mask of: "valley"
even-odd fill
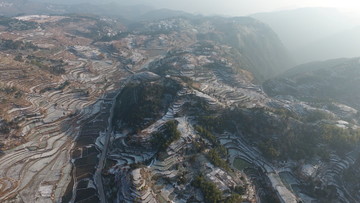
[[[357,98],[359,94],[355,91],[344,92],[357,84],[360,63],[357,58],[307,64],[287,71],[293,64],[281,42],[270,28],[259,21],[246,17],[229,18],[196,16],[190,17],[174,17],[130,24],[119,19],[90,15],[71,14],[67,15],[37,15],[0,18],[0,152],[0,202],[256,202],[358,202],[360,198],[356,181],[351,182],[345,173],[354,174],[358,173],[360,132]],[[329,87],[343,93],[335,96],[327,92]]]

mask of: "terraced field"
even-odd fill
[[[0,158],[0,179],[1,185],[0,196],[1,202],[15,198],[23,201],[27,199],[31,199],[35,202],[51,202],[61,199],[71,179],[70,172],[72,167],[69,163],[70,158],[70,152],[73,147],[73,139],[77,140],[74,150],[84,146],[93,139],[94,141],[99,136],[99,132],[105,129],[107,125],[104,121],[106,121],[109,114],[111,103],[107,98],[96,100],[96,96],[103,94],[116,86],[106,88],[107,84],[99,85],[103,77],[113,78],[120,75],[126,76],[126,73],[121,73],[118,68],[118,64],[114,64],[106,65],[94,61],[93,66],[99,69],[98,73],[101,77],[94,75],[88,74],[82,67],[86,62],[80,60],[71,62],[78,65],[68,74],[63,76],[63,79],[72,83],[81,83],[82,87],[89,91],[86,95],[76,92],[71,89],[67,89],[59,91],[52,91],[41,94],[37,93],[44,87],[41,84],[28,88],[32,91],[26,95],[26,99],[32,105],[24,109],[12,109],[7,112],[13,114],[24,111],[31,112],[33,116],[27,116],[26,120],[21,123],[22,135],[31,141],[25,143],[9,151],[6,151],[4,156]],[[81,160],[74,161],[75,166]],[[40,111],[46,112],[41,115]]]
[[[201,143],[202,138],[194,128],[195,123],[194,116],[187,115],[189,108],[197,98],[206,102],[210,109],[221,109],[240,106],[251,108],[258,106],[263,106],[270,101],[258,87],[241,84],[230,85],[226,82],[235,75],[221,75],[209,69],[197,67],[195,63],[188,58],[188,62],[182,61],[182,67],[173,69],[164,77],[171,78],[186,77],[191,79],[191,84],[180,89],[177,93],[173,101],[160,119],[156,120],[150,125],[136,133],[121,128],[112,138],[108,159],[115,163],[107,171],[114,176],[117,192],[111,195],[112,201],[121,202],[162,202],[166,201],[183,202],[192,197],[195,193],[191,189],[191,182],[197,174],[199,169],[209,174],[208,178],[213,181],[223,190],[230,190],[232,184],[237,185],[242,185],[246,182],[249,184],[245,191],[244,198],[254,201],[256,195],[253,183],[243,174],[243,182],[239,180],[240,174],[227,172],[220,168],[208,163],[205,157],[201,156],[199,158],[204,165],[195,166],[199,168],[195,169],[188,167],[190,155],[186,155],[189,151],[194,150],[194,143]],[[257,167],[261,167],[266,172],[277,175],[271,164],[266,161],[255,148],[249,148],[246,144],[242,144],[238,136],[232,136],[225,134],[219,137],[220,143],[228,149],[230,156],[230,162],[235,158],[241,158],[240,152],[251,154],[246,158]],[[168,121],[174,121],[178,123],[177,129],[180,134],[180,138],[169,145],[160,159],[158,156],[158,152],[151,147],[152,134],[162,130]],[[173,64],[185,59],[178,56],[178,59],[160,58],[149,66],[150,70],[157,72],[157,67]],[[287,194],[281,194],[291,202],[296,202],[296,197],[284,187],[281,180],[273,184],[285,189]],[[188,181],[184,184],[174,181],[185,174]],[[203,67],[210,62],[213,56],[209,56]],[[146,166],[135,167],[135,164],[146,164]],[[194,57],[191,53],[187,57]],[[233,153],[233,149],[238,150]],[[256,164],[252,160],[257,160]]]
[[[329,152],[329,160],[324,161],[317,157],[312,160],[278,160],[269,158],[259,144],[265,140],[275,143],[283,138],[290,128],[297,129],[306,122],[302,117],[321,108],[310,103],[282,97],[269,97],[257,82],[256,74],[250,72],[247,49],[237,50],[220,40],[228,35],[218,25],[221,19],[192,20],[180,18],[174,18],[137,25],[126,30],[119,20],[85,16],[72,15],[66,16],[18,17],[23,21],[30,21],[38,25],[27,30],[7,30],[6,26],[0,28],[0,39],[9,44],[0,51],[0,127],[6,126],[0,136],[0,179],[0,202],[207,202],[206,190],[211,188],[215,198],[232,201],[245,200],[249,202],[278,200],[284,202],[313,201],[315,195],[305,179],[320,183],[323,191],[332,191],[340,202],[356,202],[358,196],[348,191],[341,178],[344,172],[357,162],[359,151],[355,150],[340,156],[334,152]],[[322,110],[332,116],[308,126],[325,123],[337,125],[346,129],[352,119],[352,130],[358,129],[355,119],[356,110],[351,110],[352,118],[345,121],[339,120],[343,116],[330,109]],[[255,36],[257,31],[253,31],[250,19],[234,19],[228,24],[248,31]],[[275,131],[261,131],[264,123],[268,125]],[[259,143],[254,142],[253,137],[258,138]],[[123,106],[128,109],[121,114]],[[247,42],[245,34],[242,40]]]

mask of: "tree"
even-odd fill
[[[24,61],[21,54],[19,54],[15,56],[14,59],[16,61],[23,62]]]
[[[198,176],[193,180],[192,184],[193,186],[198,188],[202,191],[204,198],[205,202],[210,203],[218,203],[221,201],[222,197],[222,192],[218,189],[214,183],[210,182],[205,180],[203,176]]]
[[[164,128],[165,129],[160,132],[158,132],[154,133],[151,142],[153,147],[157,147],[160,151],[165,151],[171,143],[179,139],[181,135],[181,134],[177,129],[178,122],[174,120],[172,120],[165,123]]]
[[[226,198],[224,202],[225,203],[241,203],[242,201],[242,197],[240,195],[236,194],[232,194],[232,195]]]

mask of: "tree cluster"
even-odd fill
[[[177,129],[178,122],[174,120],[172,120],[167,122],[166,122],[163,128],[160,132],[157,132],[152,135],[152,139],[151,142],[152,146],[156,148],[160,151],[164,151],[168,148],[171,143],[179,139],[181,134]]]
[[[200,189],[204,197],[205,202],[208,203],[241,203],[242,201],[242,197],[238,194],[234,193],[227,197],[223,197],[223,193],[217,188],[215,184],[211,182],[206,180],[202,175],[198,176],[193,180],[191,184],[195,187]]]

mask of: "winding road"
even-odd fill
[[[106,132],[104,147],[101,152],[99,160],[99,165],[98,163],[97,169],[95,173],[94,178],[98,190],[99,196],[99,198],[102,203],[106,203],[106,197],[104,193],[104,190],[102,180],[102,173],[101,173],[104,167],[105,160],[106,158],[109,141],[112,135],[113,137],[114,135],[112,121],[113,120],[115,105],[116,107],[116,99],[121,92],[123,86],[112,99],[112,106],[110,110],[110,115],[108,119],[108,126]]]

